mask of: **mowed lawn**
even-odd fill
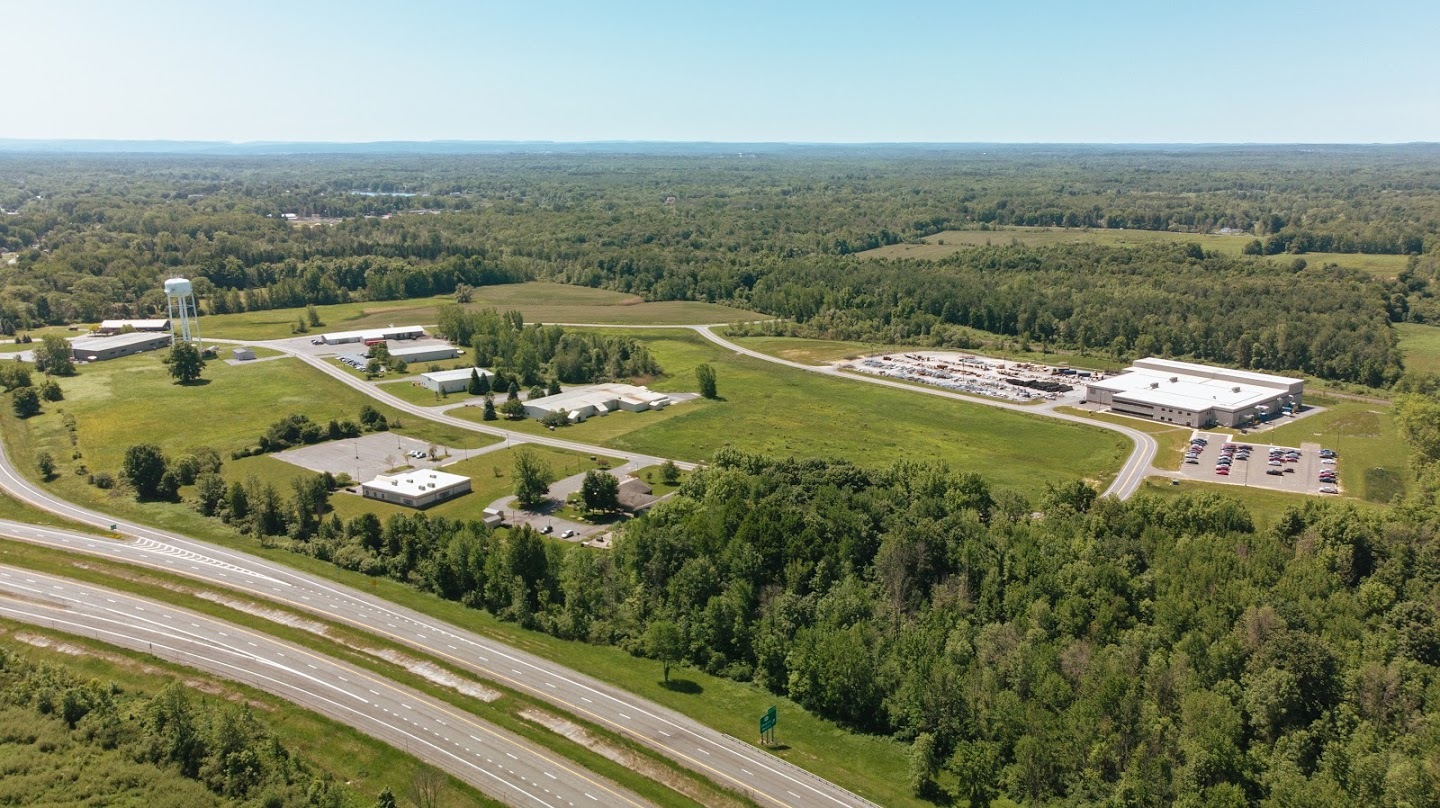
[[[647,302],[636,296],[594,288],[542,282],[477,287],[467,309],[491,308],[521,311],[526,322],[569,322],[625,325],[642,324],[669,325],[719,323],[766,319],[765,315],[716,304],[688,301]],[[340,304],[316,307],[324,326],[310,328],[312,333],[381,327],[391,325],[426,325],[436,323],[438,308],[455,302],[451,295],[406,300]],[[271,339],[291,336],[297,321],[306,315],[304,307],[207,316],[201,321],[205,336],[232,339]]]
[[[716,370],[721,401],[694,400],[659,412],[614,414],[557,430],[556,436],[627,450],[692,461],[705,461],[724,445],[781,457],[840,457],[876,469],[903,459],[944,461],[957,470],[979,472],[995,485],[1035,495],[1047,484],[1080,477],[1107,484],[1132,447],[1123,437],[1104,431],[932,396],[814,374],[731,353],[691,332],[646,330],[629,333],[646,344],[667,374],[648,385],[653,389],[670,392],[696,391],[694,369],[707,362]]]
[[[922,238],[919,244],[895,244],[860,252],[858,256],[868,258],[886,258],[938,259],[972,247],[990,245],[1002,246],[1017,242],[1027,246],[1078,243],[1092,243],[1110,246],[1136,246],[1155,243],[1199,243],[1204,249],[1238,256],[1255,237],[1249,234],[1209,234],[1121,229],[1014,227],[985,230],[949,230]],[[1288,264],[1299,258],[1306,259],[1307,265],[1317,267],[1329,263],[1366,272],[1379,277],[1394,277],[1405,268],[1408,258],[1403,255],[1328,253],[1270,255],[1271,260]]]
[[[1339,400],[1327,410],[1255,436],[1255,442],[1298,447],[1303,442],[1315,442],[1339,452],[1337,466],[1342,489],[1347,496],[1377,503],[1389,503],[1394,496],[1404,493],[1410,476],[1408,465],[1409,449],[1399,435],[1388,405],[1348,400]]]
[[[1399,345],[1403,353],[1405,368],[1409,370],[1440,374],[1440,326],[1406,323],[1398,323],[1394,326],[1399,336]]]

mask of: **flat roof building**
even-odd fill
[[[162,348],[169,346],[172,336],[168,333],[140,332],[131,332],[109,336],[87,337],[78,337],[71,340],[71,347],[74,360],[90,362],[107,360]]]
[[[415,346],[390,349],[389,355],[393,358],[401,360],[408,364],[420,362],[435,361],[457,358],[460,354],[458,349],[450,345],[436,344],[437,345]]]
[[[397,327],[391,326],[384,328],[328,333],[321,335],[321,339],[327,344],[333,345],[374,340],[401,340],[421,338],[426,335],[422,326],[413,326]]]
[[[579,387],[554,395],[524,401],[526,416],[541,419],[556,411],[564,412],[572,422],[582,421],[594,415],[605,415],[618,410],[636,412],[667,407],[671,402],[668,394],[652,392],[645,388],[621,383],[611,383]]]
[[[1125,373],[1087,384],[1086,401],[1107,407],[1114,412],[1192,427],[1217,426],[1236,427],[1298,410],[1302,405],[1303,379],[1155,358],[1138,359]]]
[[[460,496],[471,491],[471,480],[467,477],[436,470],[418,470],[392,475],[380,475],[360,485],[364,497],[388,502],[408,507],[422,508]]]
[[[96,331],[101,334],[114,334],[129,328],[135,331],[150,332],[170,331],[171,325],[169,319],[108,319],[101,322]]]
[[[427,389],[444,394],[467,391],[472,371],[483,377],[489,377],[493,375],[490,371],[478,368],[461,368],[452,370],[438,371],[420,374],[418,378],[421,385]]]
[[[251,361],[257,358],[253,350],[247,347],[238,347],[232,349],[233,358],[237,361]]]

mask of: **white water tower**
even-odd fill
[[[173,339],[189,342],[199,342],[201,338],[199,329],[198,312],[191,282],[187,278],[169,278],[163,283],[167,299],[167,310],[171,323]]]

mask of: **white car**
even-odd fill
[[[561,533],[561,538],[570,538],[575,536],[576,532],[571,529],[567,529]]]

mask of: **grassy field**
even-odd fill
[[[1406,323],[1396,323],[1395,327],[1400,339],[1399,345],[1403,352],[1406,369],[1431,373],[1440,373],[1440,326]]]
[[[1342,488],[1347,496],[1377,503],[1389,503],[1394,496],[1405,492],[1410,475],[1408,467],[1409,450],[1398,434],[1388,406],[1347,400],[1337,400],[1329,410],[1254,436],[1256,441],[1297,447],[1302,442],[1317,442],[1340,453],[1338,465]]]
[[[668,375],[653,381],[650,388],[662,391],[695,391],[694,367],[709,362],[717,373],[721,401],[698,400],[673,406],[661,412],[619,413],[558,430],[565,438],[682,460],[703,461],[724,445],[781,456],[844,457],[867,467],[884,467],[900,459],[938,459],[959,470],[980,472],[995,485],[1037,495],[1047,484],[1081,476],[1101,483],[1109,480],[1130,449],[1127,441],[1113,434],[971,404],[808,373],[731,353],[690,332],[647,330],[627,333],[644,342]],[[545,429],[536,423],[523,429]]]
[[[1131,418],[1110,413],[1101,413],[1074,407],[1065,406],[1056,408],[1058,412],[1079,416],[1098,421],[1126,426],[1149,434],[1156,438],[1159,448],[1152,462],[1152,468],[1170,471],[1179,467],[1183,453],[1193,433],[1192,429],[1136,418]]]
[[[765,319],[765,315],[715,304],[686,301],[645,302],[639,297],[600,289],[541,282],[477,287],[468,308],[491,308],[522,311],[526,322],[573,322],[619,324],[700,324]],[[408,300],[343,304],[317,307],[324,326],[310,328],[312,333],[370,328],[391,325],[436,323],[438,307],[455,302],[450,295]],[[306,314],[302,308],[207,316],[202,320],[205,336],[233,339],[271,339],[291,336],[296,322]]]
[[[950,230],[923,238],[919,244],[894,244],[858,253],[863,258],[887,258],[939,259],[975,246],[1006,245],[1016,242],[1029,246],[1076,243],[1093,243],[1111,246],[1136,246],[1154,243],[1199,243],[1204,249],[1238,256],[1254,236],[1247,234],[1234,235],[1185,233],[1140,230],[1025,227],[1015,227],[986,230]],[[1276,255],[1270,259],[1288,264],[1297,258],[1304,258],[1309,266],[1319,266],[1329,263],[1360,270],[1381,277],[1393,277],[1406,267],[1407,257],[1402,255],[1347,254],[1335,253],[1309,253],[1300,255]]]

